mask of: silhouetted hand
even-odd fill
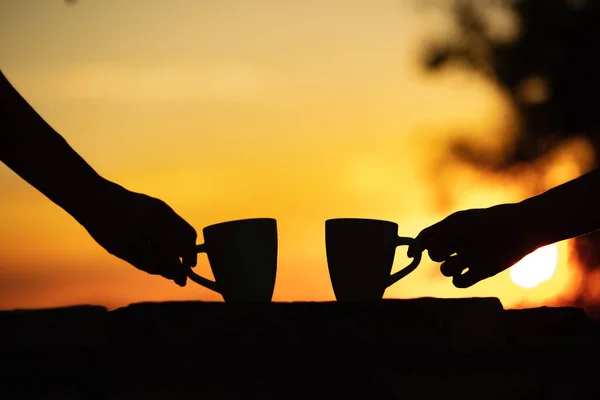
[[[439,222],[421,231],[417,237],[417,245],[409,248],[409,256],[420,250],[417,247],[428,251],[430,259],[437,262],[443,262],[440,269],[444,276],[451,277],[455,286],[459,288],[467,288],[482,280],[493,276],[507,269],[537,248],[534,237],[527,234],[528,228],[528,221],[524,210],[517,204],[504,204],[484,209],[474,209],[456,212]]]
[[[190,266],[195,266],[197,261],[196,244],[197,234],[194,228],[190,225],[161,200],[127,190],[111,182],[107,182],[89,207],[86,206],[75,216],[95,240],[110,253],[128,262],[140,270],[161,276],[174,281],[181,286],[185,286],[187,280],[186,269]]]

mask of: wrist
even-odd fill
[[[530,209],[530,203],[518,202],[520,203],[505,203],[496,205],[489,208],[489,213],[492,217],[495,233],[499,239],[517,246],[523,250],[527,250],[531,252],[544,245],[544,240],[541,235],[537,221],[538,215]]]
[[[561,218],[560,210],[556,210],[553,204],[542,194],[524,200],[516,205],[520,208],[520,212],[523,218],[523,225],[525,234],[533,241],[536,248],[542,247],[565,239],[563,225]]]
[[[77,189],[70,189],[66,190],[61,200],[57,202],[64,210],[81,223],[89,219],[91,213],[94,213],[105,201],[109,188],[114,184],[97,174],[94,173],[82,179],[76,179],[70,184]]]

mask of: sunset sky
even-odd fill
[[[459,208],[490,206],[496,202],[521,200],[522,185],[510,185],[451,167],[433,173],[455,179],[456,202],[442,209],[431,174],[435,159],[446,152],[445,141],[459,132],[494,144],[496,135],[506,129],[510,114],[500,93],[476,75],[457,70],[431,77],[419,68],[424,41],[449,35],[450,24],[440,13],[419,11],[411,0],[287,0],[80,0],[76,6],[67,6],[63,0],[0,0],[0,68],[24,97],[100,174],[132,190],[163,199],[197,229],[201,243],[203,226],[238,218],[273,217],[279,221],[279,262],[274,301],[333,300],[325,256],[324,222],[333,217],[365,217],[397,221],[401,236],[414,236],[423,228]],[[135,302],[191,299],[220,300],[219,296],[191,282],[184,289],[159,277],[146,275],[107,253],[72,218],[4,166],[0,164],[0,308],[43,307],[82,303],[102,304],[112,308]],[[566,267],[564,245],[554,278],[534,289],[521,289],[512,282],[507,272],[467,290],[455,289],[426,256],[418,270],[386,291],[386,298],[496,296],[507,306],[541,303],[567,288],[573,274]],[[559,181],[577,174],[567,159],[562,165]],[[403,247],[397,253],[396,269],[408,262]],[[208,261],[202,256],[197,270],[210,277]]]

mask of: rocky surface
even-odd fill
[[[591,392],[599,394],[593,365],[600,360],[600,323],[576,308],[543,308],[505,311],[497,298],[443,299],[424,298],[409,300],[385,300],[374,304],[327,303],[231,304],[200,302],[140,303],[109,312],[104,307],[84,306],[43,310],[17,310],[0,312],[0,352],[3,368],[0,398],[199,398],[297,398],[330,396],[360,398],[406,398],[425,399],[442,397],[484,399],[506,398],[553,399],[590,398]]]

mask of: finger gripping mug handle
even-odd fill
[[[187,274],[190,279],[196,283],[209,289],[217,293],[220,293],[216,282],[207,279],[197,274],[193,271],[192,267],[188,267]],[[196,245],[196,249],[197,253],[206,253],[207,249],[206,248],[206,244],[199,244],[201,245]]]
[[[392,274],[388,283],[388,287],[392,285],[412,272],[417,268],[420,263],[422,255],[422,253],[419,249],[416,253],[411,264],[404,268]],[[411,245],[416,245],[416,240],[412,238],[404,237],[398,237],[397,240],[396,246]]]

